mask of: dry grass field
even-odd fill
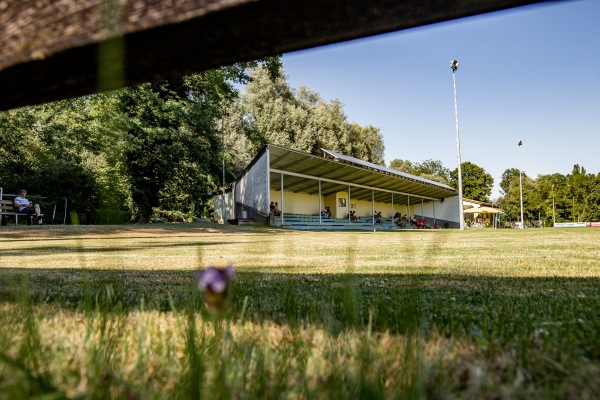
[[[494,230],[490,229],[384,232],[312,232],[280,230],[263,227],[198,224],[163,224],[136,226],[1,227],[0,236],[0,399],[39,398],[49,399],[280,398],[286,399],[507,398],[599,398],[600,380],[600,229]],[[194,272],[206,266],[235,266],[228,307],[223,313],[210,312],[203,303]]]

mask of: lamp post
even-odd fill
[[[449,63],[453,73],[455,115],[456,132],[457,150],[458,172],[458,181],[459,203],[459,218],[460,230],[464,230],[465,226],[464,219],[463,200],[462,179],[461,163],[460,144],[459,134],[458,111],[457,105],[456,86],[455,73],[458,68],[459,64],[457,60],[453,60]]]
[[[555,228],[556,221],[555,214],[555,197],[554,184],[552,185],[553,203],[553,228]]]
[[[221,118],[222,150],[222,200],[221,209],[222,223],[225,224],[225,148],[224,127],[224,112]]]
[[[524,229],[523,208],[523,203],[522,182],[522,176],[521,163],[521,159],[520,150],[522,145],[522,141],[520,139],[518,143],[519,149],[519,167],[520,187],[520,208],[521,224],[520,229]]]

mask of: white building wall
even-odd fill
[[[264,215],[269,215],[269,201],[268,197],[269,193],[268,156],[268,151],[266,151],[246,173],[239,180],[235,187],[235,201],[243,204],[256,210]]]
[[[214,219],[220,223],[224,223],[226,220],[233,219],[234,215],[233,194],[232,192],[227,192],[224,197],[222,194],[213,197],[214,201]],[[223,198],[225,202],[223,205]],[[224,210],[224,215],[222,214]]]
[[[439,200],[433,201],[427,201],[421,202],[420,198],[411,198],[410,213],[411,218],[415,216],[421,217],[425,217],[430,225],[435,221],[440,227],[445,227],[447,221],[448,227],[455,228],[459,227],[458,195],[449,198],[445,198],[443,202]],[[406,205],[395,206],[395,211],[399,211],[404,215],[406,212]]]
[[[450,228],[459,228],[459,200],[458,196],[452,196],[454,197],[445,198],[443,202],[439,201],[425,203],[424,208],[424,213],[425,217],[433,218],[433,207],[435,207],[435,218],[441,228],[445,226],[440,223],[440,221],[448,222]],[[420,205],[415,205],[415,213],[420,216]]]
[[[270,202],[278,202],[279,210],[285,213],[298,214],[319,215],[319,195],[311,195],[303,193],[297,193],[289,192],[284,190],[284,204],[282,209],[281,204],[281,191],[270,190]],[[322,205],[323,203],[323,196],[322,198]]]

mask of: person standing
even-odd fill
[[[36,220],[38,225],[42,225],[42,218],[40,208],[38,204],[33,204],[25,197],[27,192],[25,189],[21,189],[18,196],[13,200],[13,204],[14,208],[18,210],[18,212],[27,215],[27,224],[30,225],[30,218],[34,213],[36,216]]]

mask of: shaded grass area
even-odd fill
[[[377,398],[594,398],[600,390],[600,299],[599,230],[522,232],[485,230],[465,232],[294,232],[257,228],[240,228],[189,225],[157,228],[86,227],[38,230],[15,229],[1,232],[0,303],[0,398],[25,398],[42,395],[60,398]],[[213,315],[204,306],[192,272],[197,268],[234,263],[236,270],[230,306],[224,315]]]

